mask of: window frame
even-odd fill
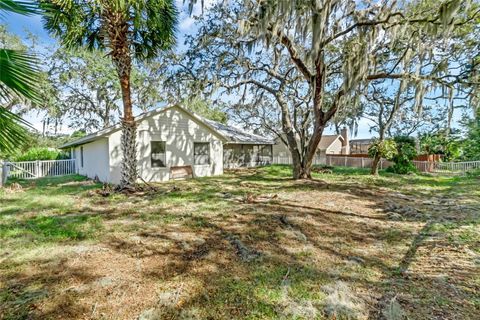
[[[150,143],[150,167],[154,169],[160,169],[165,168],[167,167],[166,154],[167,149],[166,148],[166,141],[158,140],[151,140]],[[163,144],[163,155],[163,160],[159,159],[153,159],[153,144],[155,143],[159,143]],[[154,161],[162,161],[163,165],[154,165]],[[162,153],[155,153],[158,154],[162,154]]]
[[[211,164],[211,143],[209,142],[202,141],[198,141],[193,143],[193,164],[197,166],[206,166]],[[207,145],[207,153],[208,159],[207,163],[196,163],[196,159],[197,155],[206,156],[203,154],[197,154],[196,151],[196,145]]]

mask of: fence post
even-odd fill
[[[364,168],[364,159],[362,156],[361,161],[361,168]]]
[[[36,162],[36,177],[39,178],[41,177],[40,168],[41,168],[40,163],[40,162],[38,159]]]
[[[347,167],[347,158],[345,155],[344,160],[344,166]]]

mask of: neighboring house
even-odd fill
[[[353,154],[364,154],[364,155],[368,154],[368,150],[374,139],[372,138],[368,138],[370,139],[354,139],[350,140],[350,153]]]
[[[343,128],[340,135],[323,135],[320,141],[318,148],[317,155],[320,159],[320,162],[325,162],[325,157],[328,153],[329,155],[340,154],[350,154],[350,148],[348,134],[348,130],[345,128]],[[288,148],[283,142],[280,138],[277,138],[273,147],[273,156],[281,158],[286,157],[290,157],[291,154]]]
[[[271,163],[273,141],[256,135],[203,118],[179,106],[172,106],[146,113],[137,117],[137,144],[139,177],[148,182],[157,182],[170,180],[173,169],[187,166],[191,167],[195,177],[221,175],[226,167],[254,166]],[[122,153],[121,146],[121,125],[116,125],[81,138],[62,146],[61,149],[69,149],[76,160],[78,173],[93,178],[97,177],[101,182],[119,183],[121,178]]]

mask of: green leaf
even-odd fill
[[[40,11],[36,2],[30,1],[22,1],[4,0],[0,0],[0,16],[1,18],[3,12],[8,12],[15,13],[23,15],[30,15],[40,13]]]
[[[28,137],[27,133],[24,126],[30,127],[30,124],[17,115],[8,110],[3,107],[0,107],[0,153],[11,153],[27,141]]]
[[[21,95],[29,99],[33,102],[39,102],[40,98],[36,87],[39,79],[39,73],[36,64],[36,59],[31,55],[21,51],[6,49],[0,49],[0,99],[7,100],[12,98],[12,93]]]

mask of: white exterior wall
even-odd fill
[[[77,171],[80,175],[84,175],[88,177],[93,179],[97,176],[101,181],[109,181],[109,173],[110,171],[108,166],[109,160],[109,153],[108,138],[103,138],[81,146],[76,147],[74,151],[74,157],[76,160],[76,165]],[[81,161],[81,149],[83,146],[83,167]]]
[[[273,153],[273,157],[290,157],[291,154],[288,148],[283,142],[283,141],[278,138],[275,141],[275,143],[272,148]]]
[[[139,174],[146,182],[155,182],[168,181],[170,178],[170,166],[178,166],[191,165],[193,169],[195,177],[218,175],[223,174],[223,144],[220,138],[204,125],[195,121],[188,115],[180,109],[174,107],[152,117],[145,119],[137,124],[138,164]],[[121,172],[122,154],[120,141],[121,137],[121,130],[112,133],[109,137],[109,182],[115,183],[119,183],[121,178]],[[150,141],[166,141],[166,167],[162,168],[152,168],[150,154]],[[194,142],[210,142],[210,165],[194,165]]]
[[[338,138],[327,148],[326,153],[327,154],[342,154],[342,141]]]

